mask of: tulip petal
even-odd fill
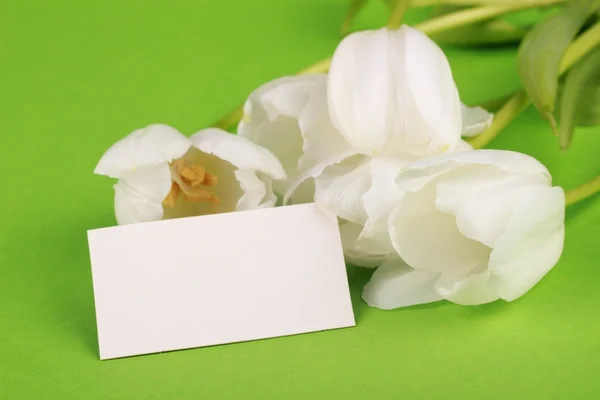
[[[163,217],[163,210],[162,203],[169,192],[171,188],[171,175],[169,167],[167,163],[163,163],[155,166],[150,166],[140,167],[133,171],[128,172],[124,174],[122,179],[114,185],[115,193],[115,212],[118,224],[125,224],[154,221],[159,220]]]
[[[474,107],[469,107],[461,103],[462,125],[462,130],[461,135],[467,137],[478,135],[489,127],[493,121],[494,115],[481,107],[478,106]]]
[[[410,156],[402,157],[373,157],[370,162],[371,178],[371,185],[362,197],[366,213],[370,219],[386,219],[392,208],[394,208],[402,196],[402,192],[398,188],[395,181],[396,177],[402,169],[416,159]]]
[[[395,125],[394,141],[400,150],[413,149],[412,153],[428,155],[435,151],[454,151],[459,140],[462,123],[459,96],[447,58],[441,48],[426,35],[418,30],[404,25],[398,30],[392,31],[392,47],[395,51],[395,62],[402,65],[404,71],[403,75],[390,71],[397,78],[394,87],[398,108],[390,111],[391,124]],[[422,137],[429,137],[429,142],[423,142]]]
[[[462,305],[476,305],[489,303],[499,299],[494,288],[490,283],[490,275],[487,270],[479,273],[474,274],[462,279],[456,279],[450,276],[444,274],[435,282],[435,290],[444,298],[454,303]]]
[[[439,277],[439,274],[428,271],[417,270],[413,269],[397,257],[391,257],[375,271],[369,283],[365,286],[362,296],[369,306],[375,307],[387,310],[414,305],[434,302],[444,299],[434,290],[434,284]]]
[[[334,125],[354,149],[367,153],[382,149],[387,139],[387,111],[391,105],[392,87],[390,80],[389,32],[385,29],[374,31],[365,31],[352,34],[343,39],[335,51],[330,68],[328,83],[328,97],[330,113]]]
[[[121,178],[127,173],[140,167],[152,166],[164,163],[168,163],[184,155],[191,145],[187,138],[175,129],[167,125],[155,124],[135,131],[115,144],[103,155],[94,172],[101,175],[106,175],[115,178]]]
[[[348,158],[355,156],[357,152],[349,148],[348,150],[339,154],[335,154],[331,155],[317,164],[303,171],[290,185],[283,199],[283,205],[287,204],[296,191],[308,184],[312,186],[315,184],[310,184],[310,180],[319,176],[329,167],[342,162]]]
[[[352,147],[365,154],[377,154],[384,151],[391,154],[408,153],[422,155],[434,152],[453,151],[460,138],[461,124],[460,102],[449,64],[442,50],[427,36],[415,29],[404,26],[398,30],[363,31],[350,35],[341,42],[334,55],[329,73],[328,92],[330,113],[334,124]]]
[[[321,163],[334,155],[346,153],[352,150],[348,143],[332,124],[329,114],[327,98],[327,89],[325,85],[315,88],[308,101],[299,118],[299,124],[304,144],[298,166],[300,170],[305,170]]]
[[[476,166],[468,165],[462,167],[461,171],[450,179],[445,179],[437,184],[436,208],[442,212],[455,215],[458,229],[464,236],[482,243],[491,248],[495,246],[496,242],[504,232],[515,207],[516,207],[529,196],[528,186],[532,184],[546,184],[546,178],[543,174],[531,175],[510,174],[493,166]]]
[[[389,236],[388,229],[387,218],[380,218],[378,219],[367,219],[356,241],[356,248],[362,252],[375,255],[389,255],[395,251]]]
[[[315,74],[282,78],[269,82],[255,90],[249,97],[244,106],[244,115],[238,127],[238,135],[247,138],[253,142],[268,149],[280,160],[287,175],[287,180],[280,180],[275,182],[275,191],[283,196],[289,183],[298,175],[297,166],[302,153],[303,140],[301,134],[298,120],[312,93],[318,87],[326,88],[326,74]]]
[[[511,301],[523,295],[537,283],[558,261],[563,250],[564,238],[564,222],[565,204],[564,191],[559,187],[550,187],[542,185],[535,185],[528,188],[528,193],[515,209],[503,235],[499,238],[490,257],[490,281],[501,298]]]
[[[157,221],[162,219],[163,215],[163,209],[162,204],[146,197],[141,196],[137,193],[119,182],[114,185],[115,195],[114,199],[115,215],[118,224],[122,225],[145,222]]]
[[[286,175],[278,159],[267,149],[252,142],[246,138],[231,134],[225,131],[215,128],[207,128],[191,136],[189,140],[191,141],[193,146],[205,153],[213,154],[221,159],[225,160],[241,170],[259,171],[264,173],[274,179],[285,179]]]
[[[315,202],[333,211],[339,217],[354,223],[363,225],[367,217],[362,201],[362,195],[367,191],[371,184],[371,172],[370,168],[369,157],[357,155],[329,167],[319,176],[315,180]]]
[[[464,277],[477,268],[487,264],[491,249],[476,241],[467,238],[459,232],[453,215],[440,213],[434,206],[435,186],[431,184],[418,194],[410,193],[405,193],[404,197],[390,215],[389,224],[390,237],[396,251],[412,268],[450,274],[452,278],[459,279]]]
[[[362,196],[363,204],[368,218],[357,242],[357,247],[366,252],[377,254],[388,254],[394,251],[389,237],[387,220],[391,211],[397,204],[401,198],[403,193],[399,190],[395,182],[395,178],[404,166],[410,163],[415,158],[406,155],[403,157],[373,157],[371,161],[371,185],[367,192]]]
[[[272,189],[271,181],[269,177],[265,177],[261,180],[254,171],[242,170],[236,170],[235,175],[240,184],[243,193],[238,202],[236,208],[237,211],[249,210],[261,208],[272,207],[275,205],[277,199]]]
[[[527,175],[535,175],[539,174],[545,177],[546,181],[550,182],[550,176],[547,169],[538,161],[534,158],[524,154],[512,151],[498,150],[476,150],[445,154],[425,158],[410,164],[396,177],[396,182],[400,190],[404,191],[415,192],[420,190],[427,184],[441,175],[452,171],[460,167],[465,164],[482,165],[490,165],[507,172],[517,173]]]
[[[356,246],[356,241],[362,229],[361,225],[356,224],[349,222],[342,222],[340,225],[340,233],[346,262],[355,266],[369,268],[375,268],[381,265],[388,255],[372,254],[366,253]]]

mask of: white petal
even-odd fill
[[[328,93],[331,118],[339,131],[355,149],[365,154],[394,153],[430,154],[434,152],[453,151],[460,139],[461,123],[460,103],[456,86],[453,80],[449,64],[442,50],[424,34],[413,28],[405,26],[398,30],[363,31],[347,36],[337,48],[333,58],[329,74]]]
[[[461,125],[462,127],[459,95],[448,61],[444,53],[435,43],[419,30],[404,25],[400,30],[391,31],[392,43],[391,48],[394,54],[391,75],[397,77],[393,87],[395,98],[398,103],[397,108],[390,110],[389,123],[394,126],[393,146],[405,152],[420,154],[430,154],[436,151],[453,151],[460,139]],[[396,72],[399,66],[401,73]]]
[[[442,212],[455,215],[458,229],[462,234],[471,239],[476,240],[491,248],[495,246],[496,241],[504,232],[515,207],[521,202],[526,200],[529,195],[528,187],[533,184],[546,184],[545,174],[529,175],[511,174],[491,166],[471,165],[463,167],[457,174],[450,174],[443,180],[437,184],[436,208]]]
[[[142,167],[127,173],[114,185],[115,193],[115,212],[118,224],[125,224],[154,221],[159,220],[163,217],[163,208],[162,203],[169,192],[171,188],[171,176],[168,164],[164,163],[159,165]]]
[[[340,225],[340,233],[346,262],[355,266],[370,268],[375,268],[382,264],[386,257],[386,255],[370,254],[364,252],[356,246],[356,241],[362,229],[361,225],[356,224],[349,222],[342,222]]]
[[[123,139],[114,144],[103,156],[96,167],[95,173],[116,178],[120,178],[128,172],[140,167],[151,166],[170,162],[184,155],[191,145],[187,138],[171,126],[156,124],[135,131]]]
[[[400,190],[414,192],[419,190],[431,181],[443,174],[453,170],[465,164],[482,165],[490,165],[507,172],[522,174],[533,175],[542,174],[550,183],[550,176],[546,168],[538,161],[534,158],[524,154],[516,152],[500,150],[474,150],[447,154],[425,158],[415,162],[404,168],[397,178],[396,181]]]
[[[238,201],[236,208],[239,211],[270,207],[274,206],[277,199],[273,192],[269,177],[263,177],[262,181],[255,172],[251,171],[236,170],[235,174],[240,184],[243,194]]]
[[[294,181],[290,183],[288,190],[283,199],[283,205],[287,204],[298,188],[306,184],[306,182],[319,176],[329,167],[338,163],[340,163],[348,158],[355,156],[357,153],[353,150],[350,149],[339,154],[334,154],[315,165],[303,171]]]
[[[388,255],[394,252],[394,248],[390,239],[388,228],[387,218],[381,218],[377,219],[367,219],[363,228],[359,236],[356,241],[356,248],[362,252],[375,255]]]
[[[479,273],[474,274],[462,279],[456,279],[450,276],[443,275],[436,281],[435,286],[436,291],[444,298],[457,304],[464,305],[475,305],[484,304],[500,299],[494,288],[490,283],[488,270]]]
[[[266,194],[266,186],[256,175],[255,171],[248,171],[236,170],[235,174],[244,193],[237,203],[237,210],[249,210],[254,208],[261,203]]]
[[[401,170],[412,161],[415,160],[411,157],[407,156],[405,157],[373,157],[370,162],[371,176],[372,178],[370,187],[363,196],[364,207],[370,219],[387,219],[390,211],[398,202],[402,196],[402,191],[399,190],[396,184],[395,179]]]
[[[240,170],[260,171],[268,175],[274,179],[285,179],[285,173],[278,159],[268,150],[263,147],[258,145],[243,137],[237,136],[216,128],[209,128],[201,131],[190,137],[193,146],[205,153],[212,154],[232,164]]]
[[[336,127],[354,149],[368,154],[373,151],[377,151],[383,148],[388,135],[387,120],[387,111],[390,106],[390,98],[393,90],[390,75],[389,33],[386,29],[375,31],[366,31],[354,33],[344,38],[335,51],[330,68],[328,83],[328,97],[330,113],[333,122]]]
[[[333,125],[329,115],[327,96],[327,89],[325,85],[321,85],[312,92],[308,101],[299,118],[299,124],[303,140],[303,144],[302,155],[299,161],[298,167],[302,170],[309,169],[338,154],[343,154],[352,150],[349,144]]]
[[[357,155],[329,167],[319,176],[315,180],[315,202],[333,211],[339,217],[352,222],[363,225],[367,217],[362,201],[362,197],[371,185],[371,179],[369,157]]]
[[[503,235],[498,240],[490,258],[490,281],[500,297],[508,301],[513,300],[521,296],[534,286],[558,261],[562,252],[564,243],[564,216],[565,202],[563,189],[556,187],[551,188],[543,185],[532,185],[529,189],[529,195],[516,207]]]
[[[494,115],[481,107],[478,106],[474,107],[469,107],[461,103],[462,123],[462,136],[468,137],[477,135],[489,127],[493,121]]]
[[[280,78],[263,85],[252,93],[246,102],[244,108],[244,115],[238,127],[238,135],[247,138],[253,142],[268,149],[280,160],[289,179],[275,182],[275,188],[278,193],[283,195],[287,189],[288,183],[298,175],[297,167],[302,151],[303,142],[299,125],[299,117],[313,91],[318,87],[326,88],[326,74],[320,74],[308,75]]]
[[[239,127],[244,131],[253,123],[258,122],[265,117],[272,121],[282,116],[286,116],[297,120],[305,106],[308,99],[315,87],[326,86],[327,74],[308,74],[310,75],[289,76],[273,80],[263,85],[254,91],[249,97],[244,106],[244,114]],[[247,132],[249,134],[248,138],[253,139],[258,132],[252,130]],[[237,133],[243,135],[241,131]]]
[[[463,140],[460,140],[457,144],[456,148],[455,148],[454,152],[458,152],[469,151],[473,150],[473,146],[467,142]]]
[[[121,225],[145,222],[157,221],[162,219],[163,215],[163,209],[162,202],[157,202],[146,197],[141,196],[119,182],[114,185],[115,195],[114,200],[115,214],[117,223]]]
[[[411,268],[396,257],[393,257],[388,260],[375,271],[370,281],[365,287],[362,296],[369,306],[375,307],[387,310],[419,304],[424,304],[438,301],[444,299],[434,289],[434,284],[438,278],[439,274],[427,271],[417,270]]]
[[[447,274],[456,279],[464,278],[472,271],[482,266],[487,266],[491,249],[478,242],[467,238],[458,231],[454,215],[440,213],[434,206],[435,187],[431,184],[419,193],[405,193],[404,197],[390,215],[389,224],[390,238],[398,254],[413,268]]]
[[[368,218],[357,242],[357,247],[367,252],[375,254],[388,254],[393,252],[393,247],[389,237],[387,220],[391,211],[397,204],[401,198],[403,193],[398,188],[395,182],[395,178],[403,167],[407,165],[414,157],[407,156],[403,157],[373,157],[370,162],[371,166],[371,185],[367,192],[363,195],[362,200]]]

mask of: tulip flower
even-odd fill
[[[404,194],[390,213],[388,221],[389,235],[397,256],[389,258],[374,274],[364,290],[363,297],[370,306],[389,309],[445,299],[464,305],[482,304],[501,299],[512,301],[527,293],[557,262],[563,250],[565,198],[561,187],[551,187],[551,178],[546,168],[536,160],[526,155],[508,151],[478,150],[427,158],[409,165],[396,178],[397,186]]]
[[[238,135],[247,138],[257,144],[267,148],[280,160],[288,178],[274,182],[273,188],[276,194],[283,196],[289,188],[289,184],[296,179],[299,173],[299,161],[302,155],[303,147],[303,140],[301,132],[301,117],[309,99],[317,89],[326,87],[326,74],[315,74],[280,78],[265,84],[253,92],[244,104],[244,115],[237,130]],[[292,201],[296,203],[303,203],[312,201],[314,196],[314,188],[309,182],[295,191]]]
[[[119,179],[115,186],[115,213],[118,224],[127,224],[173,218],[275,206],[277,199],[272,189],[272,180],[285,179],[285,172],[276,157],[266,149],[246,139],[215,128],[205,129],[188,138],[173,128],[165,125],[152,125],[135,131],[112,146],[103,156],[95,169],[95,173]]]
[[[353,248],[351,257],[357,264],[374,266],[374,259],[381,259],[392,250],[385,222],[390,209],[401,196],[393,180],[400,169],[412,162],[431,155],[468,150],[472,148],[460,136],[472,136],[482,131],[491,123],[492,115],[479,107],[469,108],[461,104],[448,62],[440,48],[423,33],[407,26],[397,30],[384,29],[354,33],[343,40],[335,52],[329,75],[312,75],[282,78],[263,85],[250,96],[244,108],[244,116],[238,128],[239,134],[269,149],[282,160],[288,179],[275,188],[278,194],[285,193],[284,202],[300,202],[314,200],[330,208],[341,218],[365,229],[349,228],[345,248]],[[353,245],[351,235],[360,242]]]

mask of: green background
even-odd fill
[[[86,229],[114,225],[111,180],[91,174],[97,161],[110,145],[134,129],[156,122],[169,123],[188,135],[208,125],[242,101],[253,88],[273,78],[292,73],[331,54],[339,40],[338,30],[346,8],[345,0],[170,1],[26,2],[0,1],[0,227],[0,399],[66,399],[357,398],[528,398],[594,398],[600,390],[597,374],[600,369],[600,198],[590,199],[568,209],[566,247],[560,263],[528,295],[512,303],[498,302],[480,307],[463,307],[445,302],[387,312],[368,308],[360,299],[360,290],[369,277],[369,270],[348,269],[357,323],[357,328],[99,362]],[[600,129],[578,129],[572,149],[563,155],[548,128],[531,108],[491,145],[532,154],[551,169],[556,184],[571,188],[600,173]],[[518,86],[513,47],[482,50],[447,49],[462,99],[471,104],[504,94]],[[385,22],[385,9],[375,2],[360,17],[356,27],[378,27]]]

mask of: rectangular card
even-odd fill
[[[355,325],[336,215],[314,204],[291,206],[169,220],[88,230],[99,341],[100,359],[106,359],[283,336],[351,326]]]

